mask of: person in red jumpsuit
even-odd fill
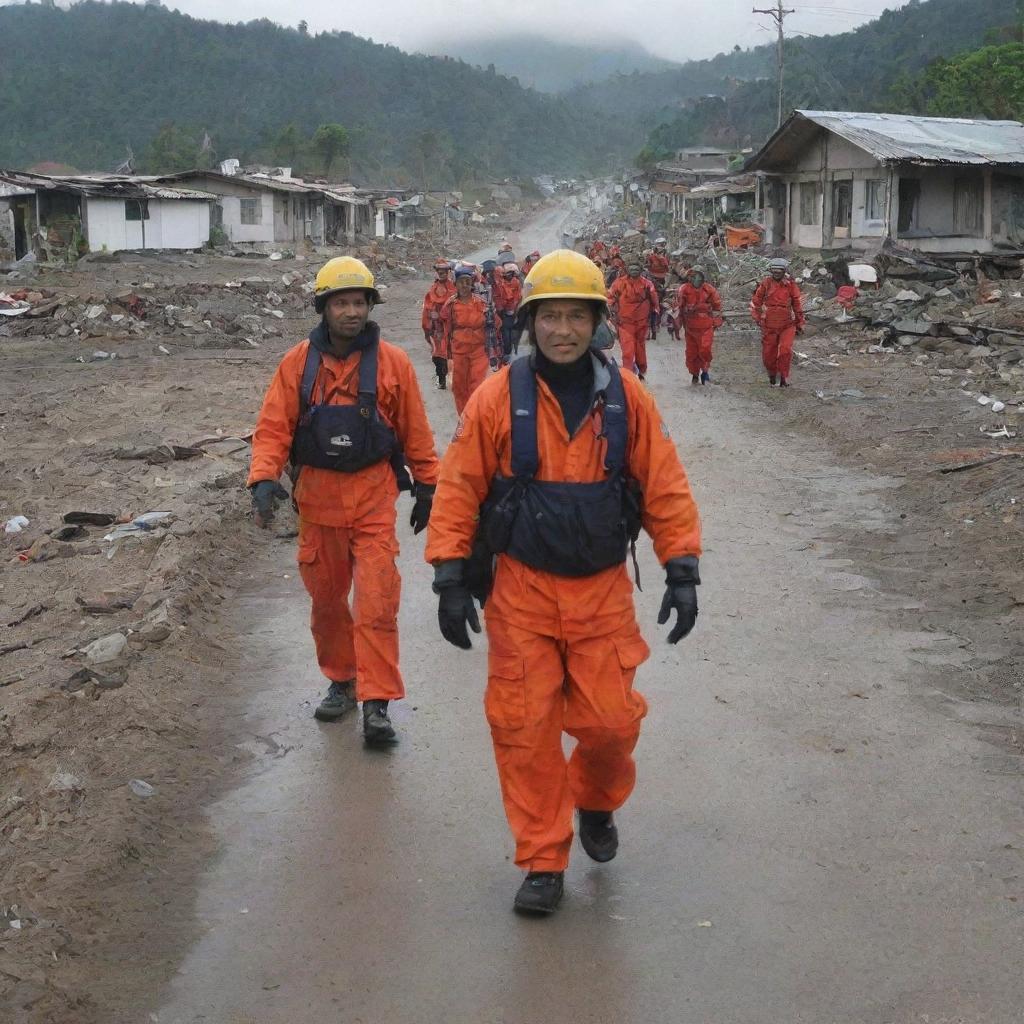
[[[455,271],[456,294],[447,300],[440,314],[452,360],[452,388],[457,413],[461,415],[470,396],[487,376],[489,364],[487,350],[487,302],[473,291],[477,271],[463,265]]]
[[[436,279],[428,290],[423,301],[421,323],[425,338],[431,349],[432,359],[437,377],[437,388],[445,391],[447,382],[449,353],[440,313],[447,300],[454,295],[456,290],[448,261],[439,258],[434,264]]]
[[[643,380],[647,372],[646,342],[652,314],[658,315],[660,308],[656,291],[650,280],[641,276],[641,265],[633,262],[628,268],[626,276],[619,277],[612,285],[608,292],[608,301],[617,326],[624,367],[634,372]]]
[[[648,254],[646,262],[648,275],[654,284],[663,310],[665,306],[665,299],[667,284],[667,277],[671,265],[666,249],[666,240],[662,238],[657,238],[653,250]],[[656,326],[660,326],[661,320],[660,314]]]
[[[522,274],[524,278],[529,273],[532,268],[540,258],[541,254],[539,250],[534,250],[524,260],[522,268]]]
[[[763,362],[768,374],[770,386],[788,387],[794,340],[804,329],[805,321],[800,290],[794,279],[788,273],[788,261],[777,257],[769,262],[769,276],[762,281],[754,292],[750,307],[751,316],[761,328]]]
[[[712,349],[715,329],[722,324],[721,310],[722,305],[719,293],[706,279],[703,267],[695,266],[690,269],[688,280],[678,289],[677,316],[685,331],[685,357],[692,384],[710,384],[709,368],[712,360]]]

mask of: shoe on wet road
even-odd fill
[[[580,842],[584,850],[591,859],[601,863],[608,862],[616,856],[618,848],[618,835],[612,812],[600,811],[590,811],[579,809],[578,814],[579,834]]]
[[[314,717],[321,721],[336,721],[357,707],[354,679],[340,682],[332,682],[326,695],[314,712]]]
[[[529,872],[515,896],[514,909],[517,913],[532,915],[548,915],[554,913],[562,897],[564,876],[562,872]]]
[[[363,730],[364,742],[368,745],[385,745],[395,742],[396,738],[395,730],[387,712],[388,700],[367,700],[363,702]]]

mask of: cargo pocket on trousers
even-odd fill
[[[645,698],[632,687],[635,670],[649,658],[651,650],[638,631],[637,633],[613,638],[621,672],[626,702],[634,721],[641,719],[646,715],[648,707]]]
[[[522,656],[514,653],[498,653],[491,650],[488,656],[488,683],[485,695],[485,714],[490,725],[496,729],[516,731],[524,728],[526,713],[525,684],[525,663]]]

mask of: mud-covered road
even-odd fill
[[[198,937],[170,984],[124,1021],[302,1024],[315,1021],[480,1024],[667,1022],[714,1024],[1010,1023],[1021,1018],[1022,832],[1019,761],[984,737],[1017,721],[1010,706],[956,699],[951,683],[964,663],[958,636],[910,625],[931,598],[915,580],[902,591],[864,569],[870,553],[902,529],[890,499],[895,482],[836,461],[819,437],[787,429],[783,393],[751,390],[759,371],[750,334],[722,337],[715,387],[691,388],[675,342],[653,344],[650,382],[690,474],[706,528],[700,622],[692,637],[673,649],[655,622],[662,580],[648,545],[642,555],[638,613],[654,653],[637,678],[652,707],[638,748],[639,787],[620,817],[619,859],[599,867],[575,850],[562,910],[551,920],[522,920],[510,912],[517,884],[482,708],[486,642],[463,654],[440,640],[422,539],[402,525],[402,661],[410,698],[393,709],[402,742],[389,754],[364,750],[354,720],[326,727],[310,717],[321,686],[307,629],[308,602],[294,568],[294,540],[253,535],[254,551],[235,577],[236,597],[215,612],[221,645],[243,657],[223,711],[258,763],[245,782],[207,809],[219,853],[202,878],[195,904]],[[411,286],[380,312],[386,335],[408,341],[424,382],[430,377]],[[552,211],[514,242],[517,252],[556,246],[560,216]],[[442,449],[456,424],[450,393],[426,392],[429,413]]]

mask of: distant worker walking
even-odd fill
[[[715,329],[723,324],[721,315],[722,304],[719,293],[706,279],[704,268],[698,265],[690,269],[688,279],[678,290],[677,313],[685,332],[685,358],[692,384],[709,384]]]
[[[801,293],[795,281],[788,273],[788,261],[776,257],[769,262],[769,275],[757,287],[751,301],[750,310],[752,318],[761,327],[763,363],[768,374],[770,386],[788,387],[795,336],[802,333],[805,323]]]
[[[476,274],[474,270],[464,266],[455,271],[456,294],[450,297],[442,308],[441,317],[452,362],[452,388],[457,413],[461,415],[470,396],[485,379],[489,368],[487,342],[488,303],[473,291]]]
[[[423,303],[421,321],[425,338],[430,346],[437,382],[436,387],[441,390],[445,390],[447,385],[448,363],[450,356],[447,339],[441,317],[441,311],[448,299],[455,294],[456,288],[451,276],[450,264],[445,259],[438,259],[434,264],[436,278],[426,293]]]
[[[253,437],[249,483],[258,524],[267,528],[284,491],[278,482],[286,463],[290,461],[294,499],[299,515],[298,558],[300,575],[312,599],[311,628],[321,671],[331,682],[326,696],[314,712],[317,719],[334,722],[363,702],[363,735],[367,744],[388,743],[395,739],[387,703],[405,696],[399,667],[398,614],[401,581],[396,568],[396,500],[400,489],[413,489],[415,499],[410,524],[417,533],[427,527],[438,471],[433,439],[412,365],[405,351],[381,339],[379,326],[368,318],[372,309],[382,301],[371,272],[359,259],[342,257],[329,261],[317,275],[314,302],[322,318],[309,336],[284,355],[266,394]],[[406,462],[416,483],[409,482]]]
[[[497,268],[493,294],[495,310],[500,320],[502,355],[502,363],[508,362],[517,351],[520,333],[517,329],[516,322],[519,305],[522,295],[522,285],[519,278],[518,269],[515,263],[507,263]]]
[[[651,281],[641,276],[641,265],[635,262],[629,265],[626,276],[619,277],[611,286],[606,295],[617,327],[624,368],[636,373],[642,381],[647,372],[646,342],[652,316],[657,316],[660,311],[660,306],[655,288]]]
[[[619,837],[614,815],[633,791],[636,774],[633,752],[648,705],[633,686],[636,670],[650,655],[637,623],[626,559],[641,526],[650,533],[667,578],[658,623],[676,619],[667,640],[674,645],[696,624],[700,530],[697,510],[681,462],[652,396],[594,347],[594,334],[607,308],[601,272],[582,254],[560,249],[541,258],[526,280],[523,301],[534,351],[490,378],[473,397],[445,457],[425,556],[434,566],[440,631],[453,646],[470,648],[469,630],[481,631],[472,595],[486,605],[488,679],[485,702],[506,813],[515,839],[515,862],[526,874],[513,903],[519,913],[552,914],[561,899],[576,815],[581,845],[591,859],[604,863],[617,856]],[[576,747],[568,761],[563,751],[563,732],[575,737]]]

